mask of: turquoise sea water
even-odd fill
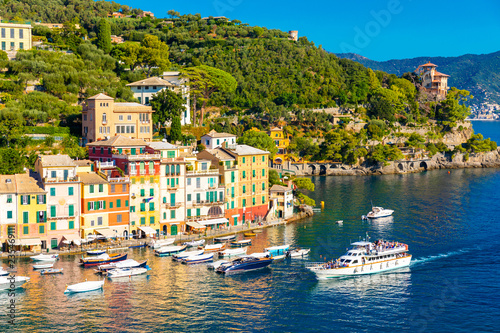
[[[419,174],[358,177],[313,177],[317,190],[312,196],[318,201],[325,201],[325,211],[309,219],[284,227],[268,229],[257,236],[249,252],[261,252],[265,246],[287,243],[312,249],[309,261],[329,259],[342,255],[349,243],[369,234],[372,239],[383,238],[401,241],[409,244],[414,260],[409,268],[384,274],[323,281],[318,281],[305,268],[302,259],[274,264],[268,269],[230,277],[219,276],[202,265],[188,267],[172,262],[169,257],[157,258],[147,249],[129,251],[129,257],[136,259],[148,258],[152,269],[148,275],[115,281],[107,280],[103,291],[68,296],[63,294],[66,285],[96,278],[91,269],[84,269],[77,266],[78,257],[62,257],[55,266],[64,268],[63,276],[41,276],[32,270],[29,260],[22,259],[17,262],[19,274],[33,278],[25,289],[19,289],[15,297],[17,314],[14,327],[7,323],[7,317],[1,316],[0,332],[70,331],[79,332],[184,332],[188,331],[343,332],[403,331],[416,332],[498,332],[500,323],[500,204],[500,169],[467,169],[430,171]],[[395,210],[393,218],[386,221],[361,221],[360,216],[370,211],[370,202]],[[473,123],[476,131],[494,139],[500,135],[500,123]],[[10,299],[5,291],[0,296],[0,313],[6,314]],[[333,222],[341,219],[345,222],[340,226]]]

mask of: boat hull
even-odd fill
[[[29,257],[34,261],[53,261],[57,260],[59,255],[57,254],[55,255],[40,255]]]
[[[214,254],[212,253],[208,254],[205,254],[196,256],[188,257],[184,258],[182,261],[183,264],[191,265],[192,264],[196,264],[213,261],[213,258]]]
[[[186,250],[187,246],[174,246],[170,248],[167,247],[158,249],[159,250],[155,250],[155,255],[161,257],[167,256],[171,256],[175,254],[180,253]]]
[[[132,268],[130,269],[121,269],[113,270],[108,272],[108,277],[110,278],[127,277],[144,274],[149,270],[146,268]]]
[[[8,277],[5,276],[0,279],[0,290],[5,290],[18,288],[20,287],[30,280],[30,278],[28,277],[21,276],[17,276],[12,279]]]
[[[104,284],[104,280],[102,281],[95,281],[79,283],[74,285],[68,286],[64,293],[76,293],[87,292],[102,289]]]
[[[402,268],[409,266],[411,261],[412,256],[410,255],[405,257],[392,259],[379,262],[362,265],[358,265],[349,267],[344,267],[328,269],[322,268],[319,266],[308,267],[308,269],[315,273],[318,279],[325,279],[341,277],[374,274]]]
[[[225,242],[234,240],[237,237],[234,235],[230,235],[232,236],[227,236],[214,238],[214,241],[217,242]]]
[[[229,275],[235,274],[239,274],[251,271],[259,270],[264,268],[270,265],[273,261],[273,259],[259,259],[259,260],[233,265],[225,269],[223,264],[215,271],[218,273]]]
[[[107,259],[91,259],[81,260],[81,265],[85,266],[83,267],[88,267],[101,265],[119,261],[126,260],[127,258],[127,254],[120,254],[116,255],[112,255]]]

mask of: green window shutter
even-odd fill
[[[256,204],[256,199],[254,198],[252,198],[252,205],[255,206]]]
[[[242,189],[243,194],[247,193],[246,192],[246,186],[244,185],[243,184]]]
[[[196,216],[200,216],[201,215],[201,211],[200,208],[197,208],[196,211]]]
[[[170,196],[170,201],[172,206],[174,206],[176,201],[175,194],[176,193],[171,193]]]
[[[171,185],[170,184],[170,178],[167,178],[167,186]]]
[[[11,211],[7,211],[7,218],[10,219],[13,217],[13,212]]]
[[[50,206],[51,217],[56,217],[56,206],[52,205],[53,206]]]
[[[43,225],[39,225],[39,234],[44,234],[45,232],[45,226]]]
[[[245,179],[246,177],[246,171],[242,171],[242,178]]]
[[[99,201],[95,201],[94,204],[94,210],[99,210]]]
[[[73,187],[69,187],[68,190],[68,195],[70,196],[74,195],[74,188]]]
[[[176,211],[175,210],[171,210],[170,213],[170,217],[171,219],[175,219],[176,213],[175,215]]]
[[[154,224],[155,222],[155,217],[154,216],[150,216],[150,224]]]
[[[178,176],[180,173],[180,165],[176,165],[176,172]]]
[[[256,177],[256,170],[252,170],[252,173],[253,177]]]
[[[262,190],[265,190],[265,184],[263,181],[262,186]]]
[[[88,211],[92,210],[91,209],[91,202],[88,202]]]
[[[69,210],[69,216],[74,216],[74,205],[72,204],[68,206]]]
[[[252,160],[253,158],[253,163],[257,162],[256,161],[256,157],[254,155],[253,157]]]
[[[150,184],[152,184],[154,183],[154,177],[150,177],[150,182],[149,180]]]
[[[211,191],[210,193],[208,192],[206,192],[206,201],[209,201]]]
[[[265,169],[262,169],[262,176],[265,177]]]
[[[108,148],[108,155],[111,155],[112,154],[112,150],[109,146]]]
[[[69,221],[69,229],[74,229],[74,221]]]
[[[109,208],[112,209],[113,207],[113,201],[110,201],[109,204]]]
[[[191,217],[191,209],[187,209],[187,217]]]
[[[23,223],[29,223],[29,212],[23,212]]]
[[[234,198],[235,196],[235,189],[233,186],[231,189],[231,197]]]
[[[145,217],[141,217],[140,220],[141,225],[145,225]]]
[[[89,188],[89,193],[94,193],[94,185],[90,185]]]
[[[51,222],[50,225],[50,229],[51,231],[56,230],[56,222]]]
[[[234,201],[231,201],[231,209],[234,209]]]
[[[176,178],[176,185],[180,184],[179,183],[179,178]]]
[[[233,182],[234,184],[235,180],[235,173],[233,170],[231,173],[231,182]]]
[[[131,155],[136,155],[136,148],[131,148]]]
[[[103,185],[104,184],[99,184],[99,192],[102,193],[104,188]]]
[[[265,162],[265,156],[262,156],[262,162]]]
[[[140,203],[140,210],[141,212],[145,211],[145,203]]]
[[[154,188],[150,188],[150,196],[154,196]]]
[[[123,148],[118,148],[118,152],[121,156],[123,150],[121,149]]]
[[[31,201],[31,195],[28,195],[28,205],[30,205]]]
[[[245,164],[246,163],[246,159],[244,156],[242,159],[242,163]]]
[[[128,207],[129,205],[129,201],[127,200],[125,200],[125,207]]]
[[[103,209],[106,209],[106,201],[103,201]]]
[[[246,207],[246,199],[243,199],[242,202],[242,206],[245,207]]]
[[[24,226],[23,229],[23,234],[25,235],[29,234],[29,227],[28,226]]]
[[[116,203],[116,207],[119,208],[121,207],[121,199],[117,199]]]
[[[264,205],[265,201],[265,196],[262,196],[262,202]]]
[[[256,189],[256,185],[254,183],[252,186],[253,193],[255,193]]]
[[[141,197],[144,197],[145,195],[145,189],[141,189],[140,192]]]
[[[56,194],[56,189],[54,188],[50,188],[50,196],[55,196]]]
[[[150,202],[149,205],[149,209],[150,211],[154,211],[155,210],[154,203],[155,202]]]

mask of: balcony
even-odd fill
[[[103,168],[108,168],[115,167],[115,162],[113,161],[99,162],[98,160],[97,164],[98,162],[98,167]]]
[[[189,176],[190,175],[217,175],[219,174],[219,170],[217,169],[210,169],[206,170],[194,170],[188,171],[185,173]]]
[[[168,187],[167,190],[169,192],[174,192],[178,190],[180,188],[177,186],[175,187]]]
[[[75,182],[79,182],[80,180],[78,176],[73,176],[75,177],[67,177],[66,179],[58,177],[54,178],[48,177],[44,177],[43,179],[43,183],[60,183]]]
[[[163,203],[162,205],[166,208],[168,209],[177,208],[181,207],[182,203],[183,202],[177,202],[175,203]]]
[[[223,205],[224,203],[224,201],[212,201],[212,202],[205,200],[201,200],[203,201],[192,201],[192,205],[193,207],[208,206],[214,206]]]
[[[140,154],[136,155],[120,154],[113,154],[112,156],[113,158],[126,159],[130,161],[134,161],[157,160],[161,159],[161,155],[159,154]]]
[[[129,181],[129,177],[113,177],[108,176],[107,179],[110,183],[128,183]]]

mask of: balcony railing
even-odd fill
[[[161,159],[161,155],[159,154],[141,154],[137,155],[119,154],[113,154],[112,157],[114,158],[127,159],[130,161],[141,161],[146,160]]]
[[[177,202],[175,203],[163,203],[163,205],[167,208],[179,208],[182,204],[182,202]]]
[[[79,177],[77,176],[73,176],[75,177],[67,177],[66,179],[64,178],[58,177],[54,178],[48,177],[44,177],[43,180],[44,183],[48,183],[67,182],[76,182],[80,181]]]
[[[109,182],[113,183],[117,183],[129,182],[129,177],[112,177],[108,176],[107,178]]]
[[[113,161],[108,161],[104,162],[98,162],[98,166],[102,168],[114,167],[115,166],[115,162]]]
[[[191,205],[194,207],[207,206],[212,206],[223,205],[224,203],[224,201],[212,201],[212,202],[208,200],[203,200],[199,201],[192,201]]]
[[[196,170],[186,171],[187,175],[217,175],[219,174],[219,170],[217,169],[210,169],[206,170]]]
[[[172,192],[176,191],[180,188],[177,186],[175,187],[169,187],[168,186],[167,191]]]

